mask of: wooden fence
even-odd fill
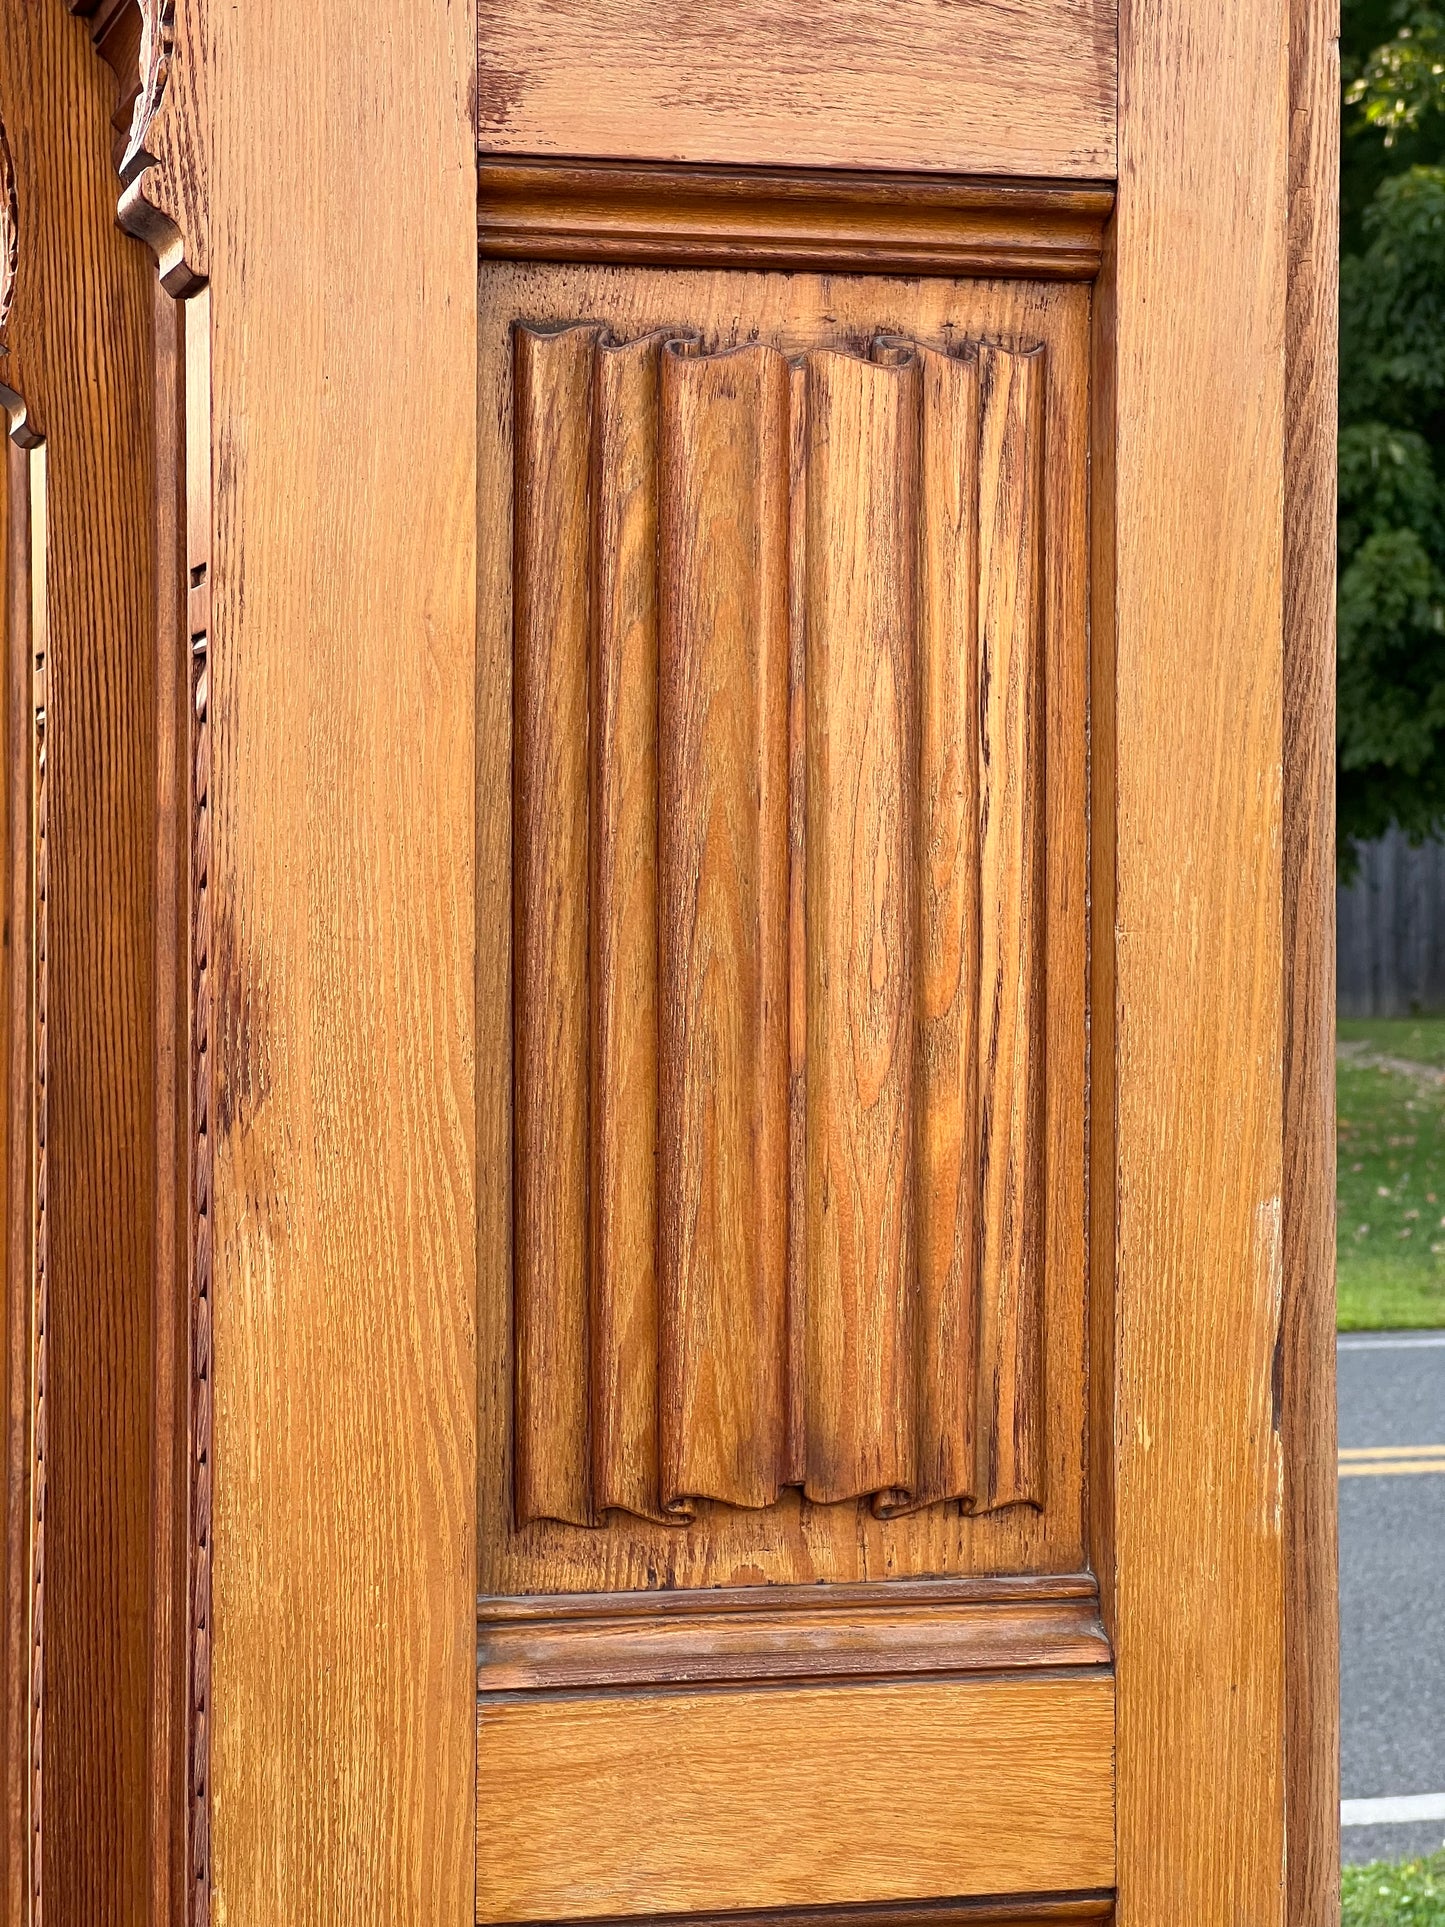
[[[1338,938],[1338,1012],[1345,1017],[1390,1016],[1445,1012],[1445,844],[1432,842],[1413,849],[1399,831],[1393,830],[1379,841],[1363,847],[1361,866],[1353,883],[1337,890]]]

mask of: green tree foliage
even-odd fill
[[[1394,821],[1415,838],[1445,829],[1445,8],[1412,0],[1344,0],[1341,46],[1345,93],[1342,181],[1340,431],[1338,792],[1341,868],[1348,875],[1358,842],[1379,835]]]

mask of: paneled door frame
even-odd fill
[[[144,986],[148,1048],[164,1032],[178,1053],[144,1126],[166,1167],[146,1208],[171,1218],[179,1258],[143,1288],[166,1343],[119,1355],[149,1418],[152,1502],[128,1513],[124,1454],[94,1468],[109,1557],[154,1575],[150,1615],[108,1646],[64,1618],[36,1661],[48,1708],[137,1705],[150,1796],[124,1823],[147,1856],[154,1917],[242,1926],[470,1922],[475,1912],[477,1366],[472,872],[477,814],[472,716],[476,625],[478,138],[508,112],[506,90],[479,84],[474,0],[319,0],[311,9],[166,0],[52,1],[47,43],[0,31],[0,111],[17,151],[76,98],[70,40],[89,32],[123,81],[114,117],[122,224],[151,247],[167,300],[208,289],[188,319],[155,322],[154,421],[132,478],[160,535],[117,546],[117,576],[191,652],[146,698],[165,779],[145,828],[174,954]],[[1078,183],[1115,186],[1095,287],[1092,493],[1090,1319],[1093,1385],[1089,1539],[1117,1683],[1117,1920],[1125,1927],[1328,1919],[1338,1878],[1332,1343],[1333,432],[1338,78],[1333,0],[1121,0],[1102,63],[1019,124],[1060,199],[1048,249],[1079,266]],[[38,194],[20,207],[6,395],[62,424],[71,372],[39,317],[89,297],[61,219]],[[44,1798],[65,1836],[39,1855],[59,1897],[129,1861],[114,1848],[119,1779],[98,1773]],[[971,100],[950,174],[998,175],[1000,96],[992,81]],[[32,1742],[6,1759],[10,1895],[30,1865]],[[928,264],[934,190],[919,184],[880,216]],[[120,1238],[140,1207],[123,1187],[95,1190],[87,1236]],[[819,245],[782,203],[757,214],[762,250]],[[37,1243],[9,1238],[6,1306],[30,1306]],[[89,632],[50,566],[55,660]],[[8,1612],[31,1582],[34,1532],[9,1522]],[[11,1049],[31,1035],[36,955],[8,990]],[[99,1106],[126,1102],[127,1056],[95,1045]],[[34,850],[10,835],[6,901],[25,902]],[[928,164],[898,103],[898,143],[869,166]],[[837,166],[826,113],[809,126],[803,160]],[[65,1109],[68,1056],[50,1040],[48,1101]],[[1117,117],[1095,86],[1117,44]],[[82,523],[60,520],[55,554],[79,556]],[[965,245],[980,264],[999,236],[976,224]],[[488,204],[496,253],[510,218],[503,195]],[[704,206],[686,246],[708,245]]]

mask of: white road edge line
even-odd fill
[[[1341,1823],[1343,1827],[1445,1820],[1445,1793],[1345,1800],[1341,1801]]]
[[[1406,1349],[1445,1348],[1445,1331],[1440,1333],[1396,1338],[1349,1338],[1342,1336],[1337,1339],[1337,1350],[1342,1351],[1362,1351],[1382,1349]]]

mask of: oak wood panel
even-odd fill
[[[1127,11],[1121,42],[1120,186],[1115,255],[1115,593],[1117,1234],[1114,1626],[1119,1688],[1119,1919],[1122,1927],[1168,1920],[1281,1922],[1284,1903],[1282,1454],[1272,1391],[1281,1308],[1280,1209],[1282,1140],[1281,721],[1287,10],[1284,0],[1166,0]]]
[[[786,1443],[787,898],[788,372],[783,355],[764,345],[706,359],[670,342],[662,355],[659,568],[662,585],[659,709],[660,1084],[659,1247],[663,1304],[659,1410],[663,1506],[686,1517],[699,1497],[758,1507],[777,1497]]]
[[[1041,1032],[1040,765],[1044,751],[1038,690],[1041,661],[1043,373],[1039,351],[1025,355],[980,349],[982,444],[979,460],[979,875],[978,1154],[981,1167],[978,1426],[979,1502],[991,1506],[1037,1496],[1041,1477],[1043,1416],[1038,1397],[1042,1360],[1040,1106],[1042,1098]]]
[[[397,39],[395,9],[365,0],[320,0],[303,27],[281,0],[260,0],[210,17],[211,368],[215,506],[209,675],[214,1209],[214,1635],[210,1715],[213,1915],[233,1927],[457,1927],[473,1913],[476,1456],[474,1037],[477,973],[476,552],[474,18],[469,5],[416,8]],[[511,759],[485,771],[484,821]]]
[[[873,1494],[880,1510],[906,1502],[913,1489],[911,1360],[917,1343],[912,1290],[916,1159],[913,1069],[917,913],[911,830],[918,813],[915,624],[920,370],[915,356],[896,367],[823,351],[808,360],[809,456],[807,475],[808,759],[807,821],[808,1107],[806,1265],[807,1492],[822,1502]]]
[[[825,301],[812,278],[637,273],[483,264],[482,490],[511,503],[512,320],[555,329],[579,315],[595,317],[618,342],[638,342],[662,329],[701,331],[705,347],[759,338],[798,358],[810,349],[853,348],[873,332],[957,347],[976,336],[1044,342],[1045,525],[1051,533],[1044,579],[1042,699],[1047,707],[1045,941],[1050,993],[1041,1018],[1053,1067],[1042,1125],[1048,1351],[1043,1515],[874,1521],[850,1503],[835,1513],[785,1492],[767,1516],[727,1514],[703,1499],[686,1534],[615,1513],[602,1534],[542,1520],[518,1530],[510,1524],[510,1293],[506,1186],[510,1023],[505,893],[479,919],[481,1004],[479,1010],[481,1233],[482,1580],[486,1593],[772,1580],[1078,1565],[1081,1527],[1082,1358],[1083,802],[1083,508],[1088,292],[1065,287],[830,280]],[[482,524],[481,753],[487,794],[511,787],[511,520],[502,516]],[[805,711],[799,651],[804,632],[806,465],[795,452],[790,720],[796,766]],[[508,889],[511,825],[485,814],[479,823],[479,872],[496,891]],[[794,451],[806,451],[805,371],[794,374]],[[801,888],[799,786],[792,782],[793,894]],[[793,917],[794,1115],[797,1119],[798,920]],[[917,370],[868,363],[881,378],[913,380]]]
[[[626,167],[588,166],[569,161],[484,159],[478,173],[478,236],[482,257],[689,266],[722,265],[958,275],[985,274],[1090,279],[1099,268],[1104,223],[1113,205],[1112,187],[823,171],[674,167],[634,163]]]
[[[515,866],[516,1063],[515,1258],[518,1520],[552,1516],[585,1526],[591,1517],[588,1379],[589,932],[588,928],[590,541],[593,327],[547,334],[523,328],[516,335],[516,456],[519,480],[516,531]]]
[[[1284,1084],[1282,1433],[1285,1455],[1287,1920],[1296,1927],[1334,1916],[1339,1906],[1339,1661],[1334,1298],[1334,666],[1339,86],[1336,0],[1293,0],[1290,9],[1290,120],[1285,389],[1283,783]]]
[[[34,1300],[34,1085],[33,660],[31,644],[29,454],[6,436],[0,470],[3,519],[4,730],[5,989],[3,1003],[5,1066],[4,1152],[5,1216],[5,1464],[3,1775],[3,1902],[6,1922],[26,1920],[32,1875],[31,1838],[32,1693],[31,1530],[33,1451],[32,1357]]]
[[[917,1145],[918,1320],[937,1341],[918,1350],[916,1452],[918,1494],[979,1496],[975,1477],[980,1201],[977,1186],[979,1143],[979,835],[981,818],[979,608],[979,468],[982,453],[978,353],[952,358],[927,349],[920,355],[918,817],[915,874],[919,980],[916,1049],[919,1111]]]
[[[658,1081],[658,509],[660,334],[636,343],[599,345],[594,362],[592,508],[596,540],[592,557],[591,774],[590,1126],[592,1137],[590,1269],[595,1288],[590,1299],[595,1507],[649,1514],[660,1495],[657,1412],[659,1332],[657,1259]]]
[[[882,1679],[916,1675],[1108,1664],[1112,1656],[1097,1613],[1097,1589],[1088,1575],[1031,1578],[897,1581],[881,1586],[734,1588],[698,1594],[600,1594],[483,1600],[479,1606],[479,1693],[756,1680]]]
[[[1105,1674],[865,1687],[738,1690],[482,1702],[478,1715],[477,1920],[490,1922],[772,1907],[977,1893],[1031,1893],[1113,1885],[1113,1681]]]
[[[962,0],[923,0],[902,19],[888,10],[864,13],[840,0],[739,0],[728,8],[662,14],[636,0],[483,0],[479,8],[480,50],[478,141],[485,153],[856,168],[886,168],[1023,176],[1111,177],[1115,171],[1116,11],[1114,0]]]
[[[150,1872],[152,1318],[156,1253],[154,732],[156,606],[153,269],[143,250],[117,229],[111,142],[115,81],[66,7],[8,8],[0,19],[0,108],[11,135],[25,235],[8,332],[5,384],[23,403],[26,439],[46,438],[46,763],[45,1288],[46,1292],[43,1766],[43,1903],[49,1917],[111,1923],[144,1917]]]
[[[1027,1897],[1007,1896],[934,1900],[873,1902],[839,1906],[757,1910],[746,1915],[747,1927],[953,1927],[1014,1927],[1015,1923],[1111,1920],[1115,1906],[1111,1892],[1100,1891]],[[670,1927],[736,1927],[738,1915],[694,1914],[665,1916]],[[619,1918],[629,1918],[632,1926],[649,1916],[614,1917],[593,1922],[593,1927],[615,1927]]]

